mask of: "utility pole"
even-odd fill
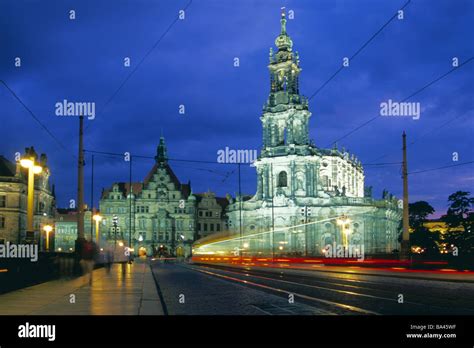
[[[242,237],[243,239],[242,230],[242,203],[241,184],[241,164],[239,161],[238,166],[238,176],[239,202],[239,213],[240,233],[240,247],[239,245],[240,251],[240,261],[242,262],[243,251],[242,246],[243,242]]]
[[[132,257],[131,253],[132,243],[132,157],[130,154],[129,169],[129,263],[132,263]]]
[[[93,235],[94,219],[93,221],[94,212],[93,208],[94,202],[94,194],[93,196],[94,190],[94,156],[92,153],[91,164],[91,192],[90,190],[91,196],[91,202],[90,206],[91,214],[91,227],[90,231],[91,239],[89,240],[93,241],[94,240]]]
[[[400,256],[400,260],[408,260],[410,252],[409,229],[409,217],[408,194],[408,176],[406,146],[406,134],[404,130],[402,137],[403,145],[402,149],[403,151],[402,174],[403,182],[403,227],[401,247]]]
[[[80,115],[79,120],[79,133],[78,168],[78,176],[77,199],[77,238],[75,248],[76,253],[82,253],[82,245],[85,240],[84,229],[84,175],[83,170],[84,162],[83,139],[83,125],[84,117]]]

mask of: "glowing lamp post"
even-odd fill
[[[340,217],[342,218],[337,219],[336,221],[339,226],[341,226],[341,228],[343,243],[347,249],[348,245],[348,237],[350,233],[348,226],[350,224],[351,220],[346,216],[344,215]]]
[[[20,160],[21,166],[28,169],[28,184],[27,207],[27,235],[34,233],[33,223],[34,209],[34,175],[42,173],[42,167],[35,164],[35,157],[25,157]]]
[[[97,246],[101,245],[100,244],[99,231],[99,225],[101,220],[102,222],[103,218],[101,215],[97,214],[95,214],[94,216],[93,214],[93,219],[95,222],[96,241]]]
[[[43,229],[45,232],[45,250],[48,251],[49,251],[49,235],[51,231],[52,233],[53,227],[50,225],[45,225],[43,228]]]

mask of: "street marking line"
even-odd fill
[[[275,315],[271,313],[266,311],[261,308],[257,306],[252,304],[251,306],[257,309],[258,310],[259,310],[268,315],[272,316]]]

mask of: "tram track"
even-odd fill
[[[444,314],[448,313],[461,314],[474,314],[474,303],[467,306],[461,306],[454,300],[449,305],[449,299],[443,299],[443,304],[439,305],[440,299],[426,294],[419,294],[419,289],[407,287],[405,284],[396,286],[375,281],[355,280],[357,279],[330,278],[326,273],[309,276],[294,274],[277,269],[273,270],[258,270],[248,267],[231,267],[220,265],[201,265],[197,266],[185,266],[211,276],[223,278],[229,281],[237,282],[266,291],[282,294],[292,294],[307,304],[313,304],[317,303],[329,309],[334,308],[347,314]],[[403,294],[405,298],[401,304],[399,294]]]
[[[379,313],[362,308],[338,302],[323,299],[292,291],[290,291],[277,287],[267,285],[253,281],[238,278],[207,270],[200,269],[192,266],[184,266],[198,272],[215,277],[257,288],[262,290],[280,294],[292,295],[300,299],[305,300],[305,304],[314,306],[315,302],[326,307],[322,309],[328,313],[335,314],[351,314],[374,315],[379,315]],[[340,313],[341,310],[347,313]],[[325,308],[330,307],[329,311]],[[238,273],[236,272],[228,272],[229,273]],[[335,307],[338,311],[334,311]],[[321,309],[319,306],[318,309]]]

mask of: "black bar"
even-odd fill
[[[298,344],[308,344],[312,347],[340,344],[349,345],[375,345],[382,347],[389,345],[424,345],[430,347],[440,345],[472,347],[474,317],[460,316],[350,316],[343,317],[329,316],[189,316],[6,316],[0,316],[0,344],[3,348],[13,344],[27,345],[32,344],[109,344],[117,342],[121,344],[156,343],[161,346],[166,343],[177,343],[189,345],[234,344],[243,346],[249,343],[256,344],[282,344],[292,347]],[[27,323],[36,325],[55,324],[55,342],[50,342],[45,338],[18,338],[19,326]],[[456,338],[407,338],[407,334],[418,333],[424,334],[428,331],[446,334],[456,334]],[[433,325],[434,329],[421,331],[412,329],[411,325]],[[455,325],[455,329],[436,328],[437,324],[440,328],[446,325]],[[127,330],[116,330],[126,326]]]

